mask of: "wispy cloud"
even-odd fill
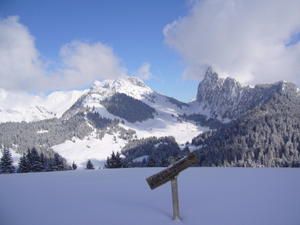
[[[59,57],[54,64],[46,62],[36,47],[34,38],[31,34],[26,26],[19,22],[18,16],[13,16],[0,20],[0,88],[15,90],[42,92],[54,90],[60,90],[73,89],[85,87],[90,84],[95,80],[109,79],[113,79],[121,77],[127,74],[127,70],[111,47],[99,42],[92,43],[79,41],[72,41],[62,46],[59,52]],[[138,75],[146,79],[151,75],[150,70],[150,64],[146,63],[141,66],[138,70]]]
[[[140,66],[135,74],[135,76],[136,76],[142,79],[143,80],[148,80],[152,78],[151,66],[150,63],[146,62],[147,63],[144,63]]]
[[[120,59],[116,56],[111,48],[99,42],[95,43],[86,43],[78,41],[74,41],[63,46],[60,51],[60,55],[61,67],[56,69],[48,78],[53,86],[57,86],[58,84],[59,89],[69,89],[78,87],[89,84],[95,80],[100,79],[113,79],[124,76],[126,73],[126,69],[121,64]]]
[[[208,65],[212,65],[217,71],[224,75],[230,75],[246,83],[271,82],[283,79],[293,81],[300,84],[300,43],[294,38],[300,30],[300,1],[296,0],[285,1],[283,0],[254,0],[250,1],[230,0],[204,0],[200,1],[193,1],[192,7],[187,15],[172,22],[166,25],[163,31],[167,44],[179,52],[185,61],[186,65],[186,69],[183,77],[195,79],[201,79],[203,75],[203,71]]]

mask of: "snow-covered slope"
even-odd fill
[[[73,91],[61,92],[63,91],[54,92],[46,96],[31,95],[27,93],[7,91],[0,88],[0,123],[7,122],[19,122],[24,121],[26,122],[35,121],[57,117],[60,117],[82,94],[87,91]]]
[[[102,166],[105,159],[110,155],[112,151],[120,151],[132,138],[137,139],[151,137],[174,136],[178,143],[183,144],[209,128],[202,127],[192,122],[181,119],[181,115],[189,110],[190,106],[175,99],[159,94],[146,85],[143,81],[135,77],[129,76],[114,80],[95,81],[90,89],[81,91],[57,92],[52,93],[47,96],[38,96],[22,93],[0,90],[0,123],[6,122],[37,121],[53,118],[58,118],[62,121],[62,125],[75,116],[84,117],[92,132],[87,131],[84,138],[75,135],[79,131],[74,131],[74,137],[65,139],[64,142],[58,142],[53,146],[47,146],[46,150],[50,147],[64,157],[69,163],[76,162],[79,167],[83,167],[88,159],[91,159],[96,166]],[[35,131],[37,126],[39,127],[37,139],[26,143],[36,144],[35,147],[39,146],[43,146],[42,139],[53,138],[48,131],[53,129],[52,125],[46,122],[45,123],[33,124]],[[88,113],[98,113],[98,117],[120,121],[111,128],[98,128],[86,117]],[[10,145],[9,139],[15,142],[25,149],[33,146],[28,146],[18,143],[27,138],[33,139],[31,133],[30,135],[24,135],[21,140],[14,141],[17,137],[6,137],[3,144]],[[130,139],[126,139],[119,132],[127,132],[134,133]],[[10,146],[16,151],[23,152],[17,146]],[[22,130],[21,133],[26,134],[26,130]],[[76,124],[77,119],[72,119]]]
[[[183,143],[192,139],[190,137],[200,133],[207,128],[199,127],[192,123],[181,120],[180,116],[188,110],[189,105],[160,94],[154,91],[143,83],[140,79],[132,77],[127,77],[116,80],[107,80],[102,82],[96,81],[88,93],[84,95],[82,99],[79,100],[80,104],[77,104],[77,108],[85,108],[97,112],[103,117],[124,120],[124,118],[109,113],[105,107],[101,102],[117,93],[121,93],[143,102],[153,108],[156,112],[154,118],[145,120],[146,121],[132,123],[125,120],[122,126],[136,131],[139,138],[141,137],[158,136],[174,136],[179,143]],[[77,113],[78,109],[75,110]]]
[[[64,113],[63,118],[67,119],[81,112],[85,113],[90,112],[98,112],[100,117],[111,119],[117,119],[123,122],[118,125],[127,130],[134,130],[136,139],[151,137],[174,136],[176,140],[179,144],[183,144],[204,131],[208,130],[208,128],[197,125],[193,122],[182,120],[180,116],[188,110],[189,105],[178,101],[169,97],[160,94],[154,91],[143,83],[140,79],[133,77],[125,77],[120,79],[114,80],[96,81],[90,89],[78,99],[70,109]],[[73,141],[67,140],[63,143],[53,146],[53,150],[57,152],[67,159],[71,163],[74,161],[83,167],[88,159],[92,159],[94,164],[98,166],[102,166],[108,155],[113,151],[120,151],[128,141],[120,138],[117,132],[114,133],[105,133],[101,140],[93,133],[82,140]],[[137,113],[133,116],[140,117],[141,111],[137,104],[139,101],[145,104],[155,110],[152,117],[146,117],[141,121],[130,121],[126,120],[127,111],[130,107],[130,113]],[[104,101],[109,101],[115,96],[122,97],[117,103],[113,102],[109,102],[112,106],[119,107],[131,99],[124,98],[124,96],[128,96],[138,101],[138,102],[130,101],[126,109],[122,108],[122,113],[117,115],[108,109]],[[117,94],[125,94],[120,96]]]
[[[112,151],[120,151],[124,147],[127,142],[126,140],[117,137],[117,133],[111,134],[106,133],[103,138],[99,139],[96,134],[96,132],[94,132],[82,139],[74,137],[70,140],[66,140],[64,143],[53,146],[52,147],[53,150],[58,153],[67,160],[70,165],[75,162],[79,168],[85,168],[88,160],[91,160],[93,164],[96,168],[103,168],[107,157],[111,155]]]
[[[299,211],[300,207],[300,174],[298,169],[257,169],[229,168],[190,168],[180,174],[179,179],[179,188],[180,208],[182,220],[174,222],[171,218],[172,214],[170,184],[168,183],[154,190],[149,190],[145,178],[159,171],[160,168],[136,169],[118,169],[86,171],[77,171],[42,173],[0,175],[0,225],[97,225],[101,224],[108,225],[171,225],[175,224],[200,225],[299,225],[300,217]]]

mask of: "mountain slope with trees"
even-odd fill
[[[300,167],[300,101],[299,92],[296,86],[292,83],[280,82],[274,86],[278,89],[268,100],[249,111],[243,116],[221,127],[215,131],[204,133],[193,139],[192,144],[197,146],[197,152],[201,160],[199,165],[206,166],[237,166],[258,167],[262,166],[271,167]]]

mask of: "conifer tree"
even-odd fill
[[[13,162],[11,154],[9,150],[8,149],[4,149],[3,154],[0,161],[0,173],[14,173],[15,171],[15,167],[13,166]]]
[[[115,157],[115,153],[113,152],[112,151],[111,157],[107,157],[106,164],[105,163],[105,168],[113,168],[113,161]]]
[[[87,162],[86,169],[94,169],[94,167],[91,161],[92,160],[88,160]]]
[[[116,156],[114,152],[113,151],[111,156],[110,163],[110,168],[115,168],[115,163],[116,165],[115,161],[116,163]]]
[[[119,152],[116,153],[115,162],[115,167],[113,168],[121,168],[122,166],[122,161],[121,156]]]
[[[54,158],[49,158],[47,161],[47,165],[48,163],[47,167],[47,171],[53,171],[57,170],[57,166],[56,168],[54,161]]]
[[[26,153],[25,155],[24,153],[22,157],[20,157],[19,161],[18,168],[17,172],[20,173],[25,173],[30,172],[31,169],[28,161]]]
[[[63,159],[59,154],[55,153],[54,156],[54,158],[52,164],[52,170],[57,171],[61,171],[65,169],[65,167]]]
[[[72,169],[75,170],[77,169],[77,166],[73,160],[72,167]]]
[[[105,168],[111,168],[111,161],[110,157],[107,157],[105,165]]]
[[[153,157],[150,156],[148,159],[147,167],[155,167],[156,163]]]
[[[43,171],[47,171],[47,161],[48,161],[46,157],[45,157],[43,153],[41,153],[40,156],[40,161],[42,165],[43,169]]]
[[[29,162],[30,166],[30,170],[33,172],[40,172],[44,170],[44,167],[42,163],[41,158],[39,154],[35,148],[32,148],[27,154],[27,158]]]
[[[110,158],[109,156],[106,161],[105,167],[108,168],[121,168],[122,166],[122,160],[119,152],[116,153],[116,155],[113,151]]]

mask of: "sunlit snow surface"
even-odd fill
[[[112,151],[119,152],[126,142],[122,139],[115,139],[113,135],[107,134],[101,139],[96,138],[94,134],[84,138],[85,139],[73,138],[72,140],[68,140],[61,144],[52,147],[54,151],[58,153],[67,160],[68,163],[71,164],[75,162],[79,168],[85,168],[87,161],[91,160],[93,164],[96,168],[103,167],[105,162],[106,158],[111,155]]]
[[[75,162],[80,168],[85,167],[87,161],[90,159],[96,167],[103,167],[105,161],[107,157],[111,155],[112,152],[120,152],[122,148],[126,145],[127,141],[118,137],[118,134],[107,134],[101,139],[99,139],[93,134],[83,139],[75,138],[65,141],[64,143],[53,146],[52,145],[52,149],[63,157],[70,163]],[[202,132],[206,128],[200,129],[192,123],[184,122],[179,123],[161,120],[158,118],[140,123],[127,123],[122,126],[128,129],[134,129],[136,132],[138,138],[144,138],[154,136],[158,137],[167,136],[174,136],[177,142],[181,144],[191,140],[195,136]]]
[[[179,177],[179,192],[182,221],[175,222],[171,220],[172,209],[171,202],[170,184],[168,183],[152,191],[146,184],[145,178],[160,170],[160,168],[136,169],[120,169],[85,171],[86,170],[77,171],[5,175],[0,175],[0,225],[7,225],[145,225],[170,225],[176,224],[199,225],[299,225],[300,219],[300,171],[296,169],[264,169],[220,168],[191,168],[181,173]]]

